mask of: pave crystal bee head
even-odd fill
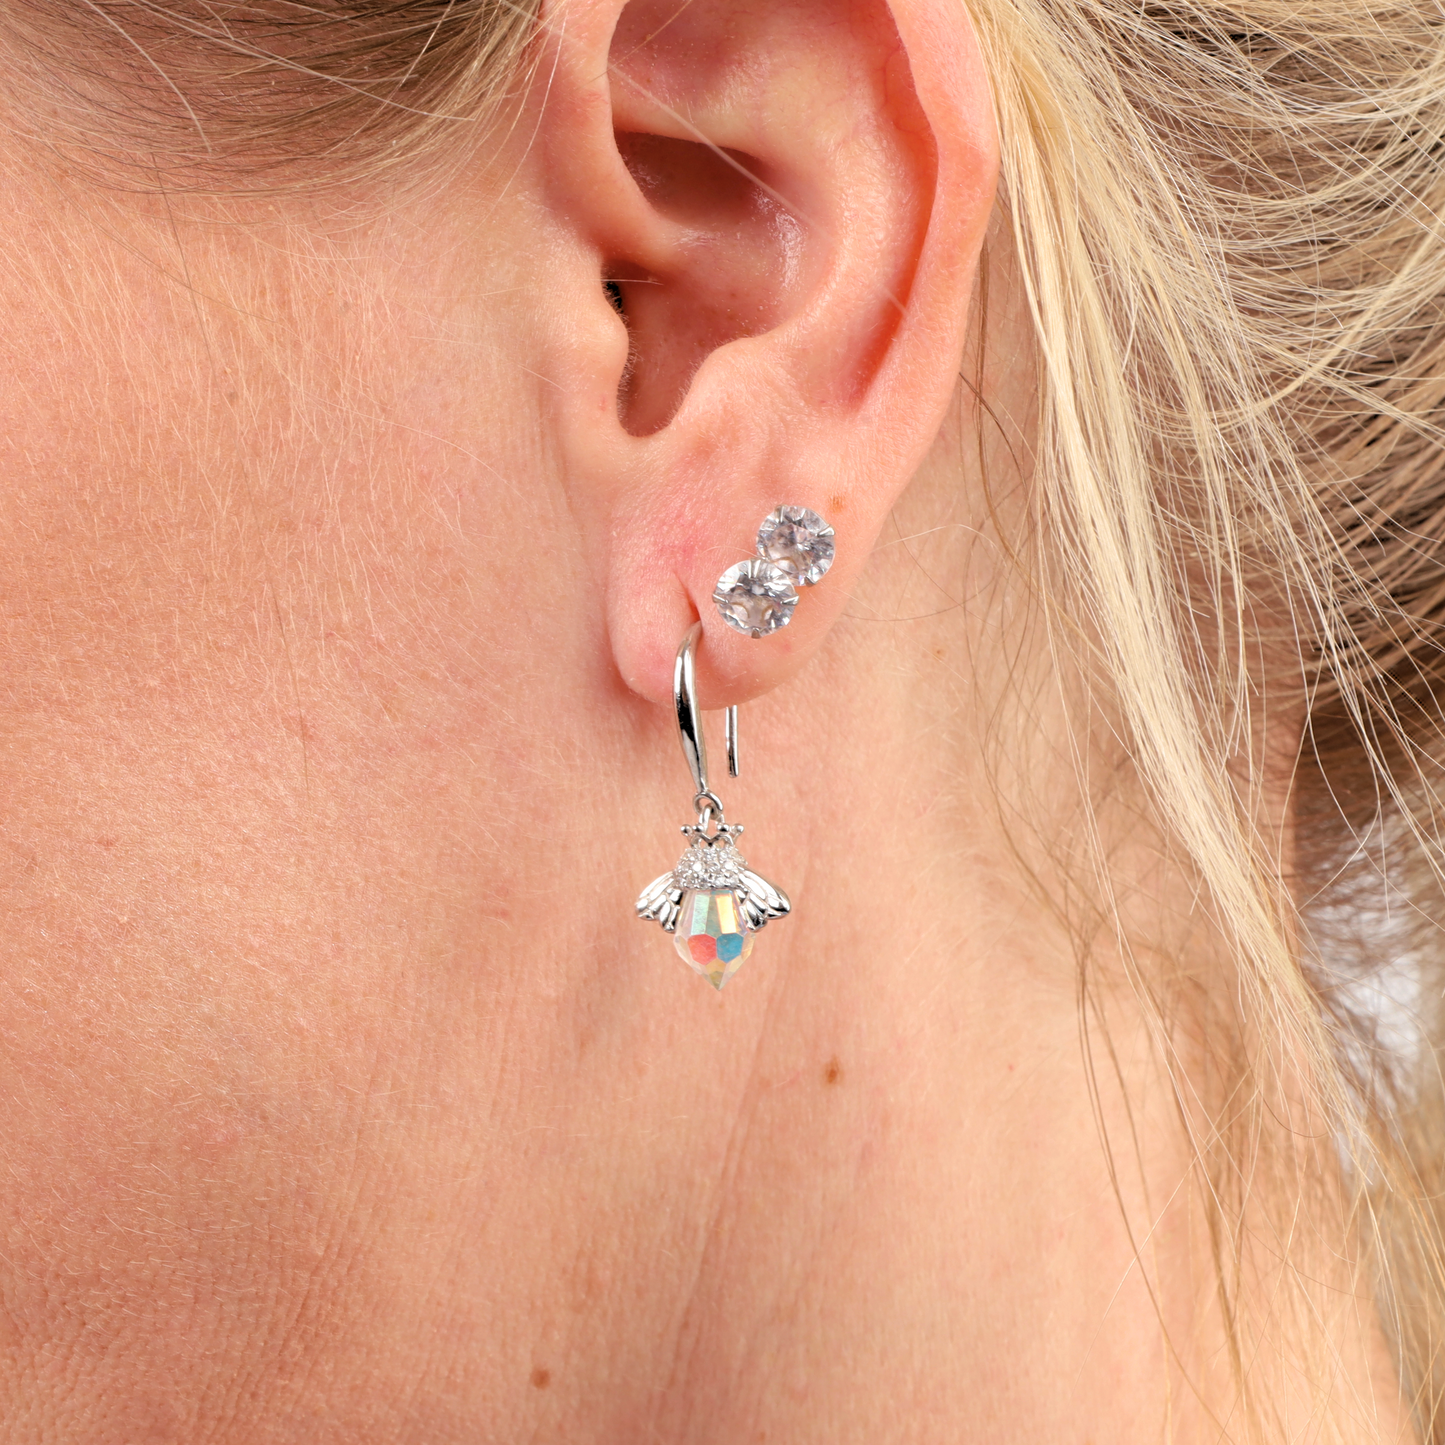
[[[636,902],[638,916],[656,922],[674,936],[674,947],[686,963],[720,990],[751,953],[754,933],[772,920],[787,915],[792,905],[782,891],[748,868],[735,842],[743,827],[720,823],[710,836],[702,826],[681,829],[690,840],[675,868],[650,883]]]

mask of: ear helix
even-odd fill
[[[757,640],[788,624],[798,600],[798,587],[810,587],[820,581],[832,564],[835,549],[833,528],[809,508],[781,505],[763,521],[756,539],[756,556],[731,567],[720,577],[712,597],[724,621],[732,628]]]

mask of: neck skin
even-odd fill
[[[481,182],[438,189],[347,228],[270,209],[223,227],[192,205],[84,200],[12,164],[3,288],[14,335],[3,395],[6,664],[0,731],[6,821],[0,1393],[7,1441],[288,1441],[850,1442],[1212,1439],[1185,1377],[1219,1388],[1207,1255],[1171,1094],[1126,997],[1108,1006],[1132,1123],[1110,1067],[1093,1093],[1081,1046],[1077,953],[1039,895],[1063,888],[1031,828],[1080,865],[1074,775],[1043,635],[968,467],[978,440],[961,404],[824,652],[793,687],[742,708],[743,779],[721,789],[750,863],[795,900],[721,996],[685,970],[662,932],[631,917],[638,889],[676,860],[691,793],[672,720],[617,681],[571,514],[577,498],[547,445],[548,347],[563,343],[524,165],[476,231]],[[1027,415],[1023,328],[1003,293],[991,395],[1005,416]],[[1359,1320],[1340,1326],[1351,1387],[1387,1413],[1391,1388]],[[1114,1180],[1100,1140],[1136,1136]]]

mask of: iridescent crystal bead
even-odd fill
[[[780,567],[760,556],[732,566],[719,579],[713,595],[720,614],[731,627],[754,638],[765,636],[788,624],[797,601],[797,593],[788,576]]]
[[[733,890],[688,890],[682,899],[674,937],[675,948],[686,963],[720,990],[753,950],[753,935],[742,916]]]
[[[810,509],[796,506],[780,506],[765,519],[759,530],[756,547],[759,557],[769,560],[784,572],[796,586],[811,586],[820,581],[832,564],[835,550],[834,529]]]

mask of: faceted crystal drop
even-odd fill
[[[775,564],[762,558],[754,558],[731,567],[720,578],[714,593],[714,600],[724,620],[735,629],[754,638],[760,638],[787,624],[797,603],[797,593],[785,572]]]
[[[813,511],[798,506],[780,506],[764,520],[757,537],[757,553],[780,568],[796,586],[811,586],[820,581],[832,564],[835,550],[834,529]]]
[[[753,936],[739,910],[733,890],[695,890],[684,893],[674,936],[675,948],[686,963],[720,990],[752,951]]]

